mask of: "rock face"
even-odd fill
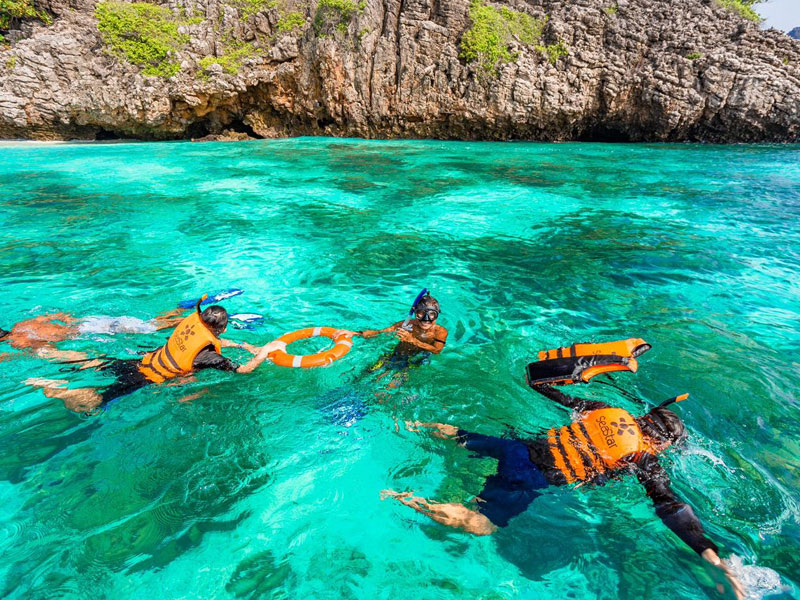
[[[750,142],[763,141],[796,141],[800,135],[800,43],[775,30],[765,31],[709,0],[510,0],[503,5],[539,18],[548,16],[542,43],[564,42],[570,53],[553,63],[532,47],[517,43],[514,60],[488,74],[459,56],[461,37],[470,26],[470,0],[369,0],[349,19],[335,27],[319,26],[317,3],[288,5],[294,0],[282,0],[254,15],[218,0],[168,0],[176,16],[185,8],[206,15],[202,23],[181,26],[191,40],[176,56],[182,70],[170,79],[142,76],[140,69],[106,52],[98,31],[93,0],[49,0],[48,9],[56,16],[51,26],[25,24],[24,38],[0,49],[0,138],[60,139],[128,137],[146,139],[198,138],[239,132],[255,137],[302,135],[484,139]],[[202,57],[220,53],[232,35],[261,49],[231,74],[216,64],[201,71]],[[305,23],[295,31],[281,32],[278,19],[290,9],[304,13]]]

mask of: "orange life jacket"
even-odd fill
[[[547,431],[547,439],[554,462],[555,467],[562,472],[569,484],[578,481],[589,481],[595,477],[620,467],[626,457],[647,452],[656,453],[643,435],[633,416],[625,410],[617,408],[605,408],[586,412],[572,424]]]
[[[636,358],[652,347],[641,338],[632,338],[608,343],[577,343],[572,345],[538,352],[538,361],[528,364],[526,372],[528,385],[557,385],[577,383],[587,383],[598,374],[620,371],[636,372],[638,368]]]
[[[160,348],[145,355],[139,367],[139,371],[152,382],[159,383],[171,378],[188,375],[192,370],[193,362],[200,351],[209,346],[213,346],[217,353],[221,352],[220,340],[214,336],[206,324],[202,321],[198,312],[194,312],[179,323],[165,345]]]

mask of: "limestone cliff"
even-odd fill
[[[99,31],[94,0],[46,0],[45,9],[54,17],[51,26],[28,21],[6,38],[13,43],[0,46],[0,138],[52,139],[130,137],[148,139],[199,137],[228,130],[260,137],[311,135],[485,139],[754,142],[758,141],[796,141],[800,135],[800,43],[775,30],[765,31],[712,0],[513,0],[485,4],[534,18],[541,31],[509,36],[505,58],[488,65],[465,58],[463,38],[474,24],[476,5],[466,0],[367,0],[358,6],[345,0],[271,0],[170,0],[165,6],[174,17],[181,39],[168,54],[174,76],[148,76],[112,49]],[[566,53],[547,53],[558,44]]]

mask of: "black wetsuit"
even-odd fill
[[[549,485],[566,485],[566,478],[556,466],[546,438],[538,438],[522,441],[499,438],[459,430],[457,439],[468,449],[483,457],[490,457],[499,460],[497,473],[487,478],[484,488],[479,495],[478,510],[499,527],[506,526],[510,519],[524,512],[532,501]],[[613,476],[631,472],[635,474],[655,506],[656,513],[667,526],[698,554],[709,548],[718,551],[716,545],[704,535],[702,526],[689,505],[680,501],[671,489],[668,476],[655,455],[645,453],[639,456],[631,455],[624,466],[609,474]],[[610,407],[606,403],[573,398],[549,386],[534,386],[537,391],[568,408],[583,412]],[[609,480],[607,475],[593,479],[591,483],[601,485]]]
[[[139,371],[140,359],[114,359],[108,364],[98,369],[103,372],[108,372],[116,377],[115,382],[101,389],[102,402],[101,406],[153,383]],[[223,356],[215,351],[212,346],[208,347],[200,351],[193,361],[193,371],[211,368],[224,371],[234,371],[238,368],[239,364]]]

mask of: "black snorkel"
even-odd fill
[[[640,426],[642,424],[654,429],[660,439],[669,440],[672,438],[670,428],[659,413],[659,409],[664,408],[674,403],[680,402],[688,398],[690,394],[687,393],[675,396],[666,400],[654,408],[641,418]],[[679,438],[671,441],[676,442],[685,437],[685,429],[681,426],[683,433]]]
[[[689,398],[689,393],[685,393],[668,399],[661,403],[655,408],[663,408],[669,406],[670,404],[680,402],[685,400]]]
[[[203,294],[201,298],[196,302],[195,307],[198,317],[201,322],[207,329],[213,333],[213,328],[204,320],[201,312],[200,307],[203,302],[208,296],[207,294]]]
[[[423,288],[421,292],[417,296],[412,305],[409,311],[408,316],[404,321],[401,328],[405,329],[408,325],[416,310],[416,309],[423,297],[430,294],[428,288]]]

